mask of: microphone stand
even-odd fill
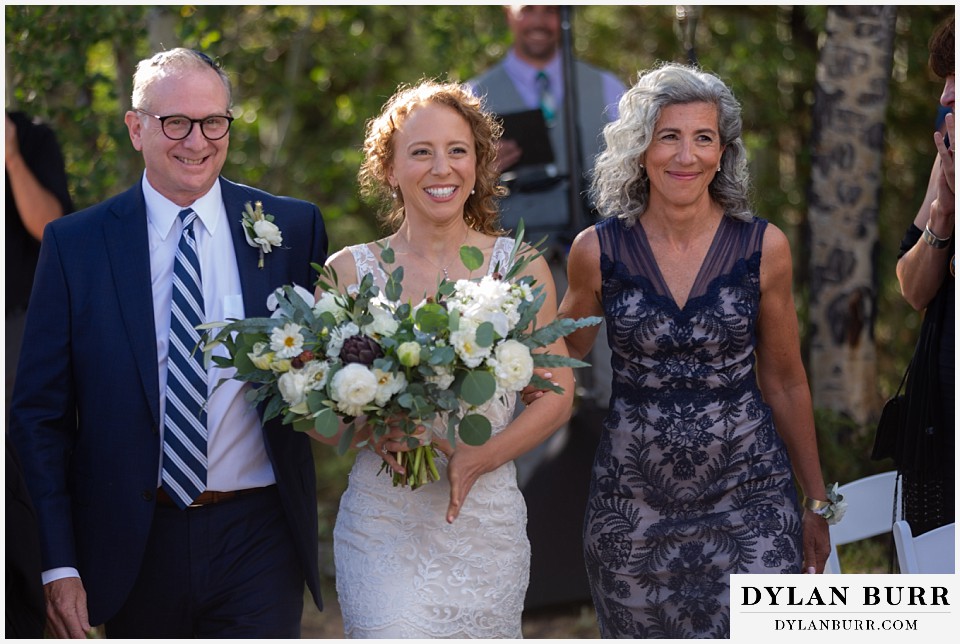
[[[586,227],[587,223],[584,211],[584,197],[582,188],[583,176],[583,160],[579,123],[577,116],[577,90],[572,41],[572,7],[563,4],[560,8],[561,24],[561,55],[565,91],[563,104],[565,143],[568,166],[568,215],[566,239],[562,239],[564,256],[568,254],[570,245],[578,233]],[[577,377],[581,384],[578,388],[588,393],[586,401],[581,401],[579,406],[582,410],[584,402],[588,405],[593,405],[594,375],[592,369],[580,369]]]
[[[580,143],[579,126],[577,115],[577,89],[574,65],[572,41],[572,7],[563,4],[560,8],[561,24],[561,57],[564,85],[564,122],[565,144],[568,168],[568,238],[564,240],[567,246],[585,226],[581,185],[583,174],[582,152]]]

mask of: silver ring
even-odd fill
[[[388,451],[386,445],[386,443],[385,443],[381,445],[381,450],[380,450],[383,455],[386,455]]]

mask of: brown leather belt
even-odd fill
[[[265,490],[272,486],[263,487],[229,491],[205,491],[198,496],[188,508],[196,508],[221,503],[241,496],[248,495]],[[156,494],[156,500],[159,505],[170,507],[179,507],[163,488],[158,488]]]

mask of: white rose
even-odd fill
[[[264,220],[259,220],[253,223],[254,235],[254,240],[261,248],[265,252],[270,252],[273,246],[280,246],[282,243],[282,234],[278,227],[272,222]]]
[[[339,324],[347,319],[347,312],[341,307],[334,294],[326,291],[323,291],[313,307],[314,314],[318,317],[326,312],[330,313]]]
[[[306,407],[307,383],[307,379],[302,370],[289,370],[282,374],[278,380],[278,388],[282,398],[290,407],[293,412],[304,414],[308,411]]]
[[[399,324],[393,314],[384,301],[377,298],[370,300],[368,311],[373,317],[373,321],[362,328],[363,332],[369,336],[392,337],[397,331]]]
[[[377,406],[382,407],[397,393],[405,389],[407,382],[405,376],[402,372],[395,374],[391,372],[374,368],[373,373],[377,380],[378,385],[375,397],[375,402]]]
[[[476,339],[476,333],[477,325],[471,320],[460,319],[458,330],[450,334],[450,341],[457,354],[467,367],[473,368],[479,366],[490,354],[491,350],[490,346],[482,347],[477,344]]]
[[[378,382],[373,372],[365,366],[358,363],[352,363],[339,370],[334,376],[331,383],[332,388],[331,395],[336,402],[338,409],[346,415],[355,417],[363,414],[363,408],[372,402],[377,394]]]
[[[513,340],[508,340],[497,345],[493,355],[487,362],[493,368],[498,387],[509,392],[520,391],[528,384],[533,374],[533,359],[528,348],[520,342]]]
[[[272,331],[270,339],[270,348],[276,353],[276,357],[281,358],[293,358],[300,354],[303,350],[303,344],[304,338],[300,332],[302,327],[294,323],[288,323],[281,327],[277,327]]]

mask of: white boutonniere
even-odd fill
[[[261,202],[257,201],[252,206],[250,202],[245,203],[245,209],[241,221],[247,242],[250,246],[260,249],[258,266],[261,270],[264,265],[264,254],[271,252],[273,247],[279,247],[282,243],[282,234],[277,225],[273,223],[274,217],[264,213]]]

